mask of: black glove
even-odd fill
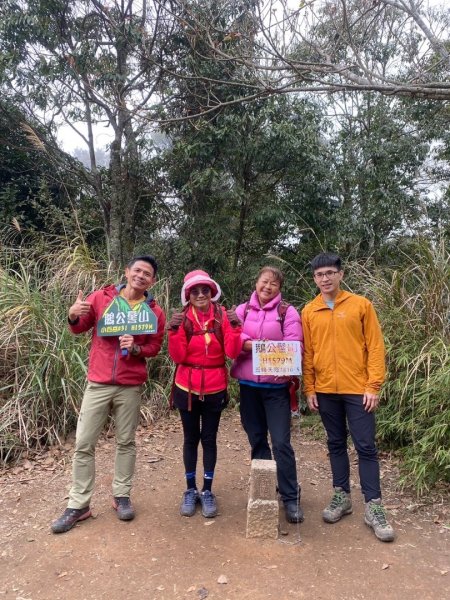
[[[182,324],[184,317],[184,313],[174,312],[172,315],[167,327],[169,330],[173,331],[177,331],[181,324]]]
[[[226,311],[227,317],[232,327],[236,327],[242,324],[241,323],[241,322],[236,314],[235,309],[236,311],[236,307],[234,304],[231,308]]]

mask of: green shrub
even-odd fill
[[[0,251],[0,460],[7,461],[27,449],[54,443],[74,429],[85,382],[90,334],[73,336],[67,328],[67,310],[80,290],[89,291],[118,280],[118,275],[95,261],[84,244],[79,240],[68,242],[64,239],[34,235],[15,245],[11,239]],[[173,366],[163,357],[149,363],[153,380],[145,387],[142,415],[147,420],[152,420],[166,409],[167,383]],[[156,288],[167,305],[167,286],[161,281]]]
[[[450,252],[444,242],[434,243],[424,240],[408,242],[396,249],[398,268],[377,269],[370,265],[351,265],[348,280],[374,301],[378,312],[386,342],[388,375],[383,391],[383,401],[378,416],[378,434],[381,441],[393,448],[400,449],[404,459],[403,466],[404,482],[415,486],[419,494],[438,481],[450,482]]]
[[[10,237],[0,250],[0,460],[6,461],[20,454],[24,449],[41,447],[59,440],[74,428],[85,382],[89,335],[72,336],[67,327],[67,310],[80,289],[88,292],[118,279],[119,274],[109,270],[102,261],[95,260],[83,241],[34,235],[17,243]],[[410,242],[396,249],[397,267],[381,268],[369,262],[346,264],[346,282],[349,288],[372,299],[378,311],[386,341],[388,374],[378,418],[378,432],[381,443],[402,452],[404,482],[415,486],[419,494],[438,481],[450,481],[450,255],[448,246],[424,241]],[[166,341],[162,352],[149,363],[149,380],[145,387],[142,416],[145,421],[153,421],[165,414],[175,366],[167,355]],[[161,279],[152,291],[168,315],[169,282]],[[237,383],[231,380],[230,390],[231,406],[237,403]],[[306,290],[298,304],[316,293],[308,289],[309,279],[300,286]]]

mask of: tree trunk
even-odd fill
[[[108,233],[110,252],[110,259],[115,267],[122,267],[131,259],[135,245],[136,210],[139,200],[138,178],[139,172],[139,159],[135,137],[130,124],[125,126],[126,134],[117,136],[111,146],[110,168],[111,180],[111,199],[110,224]],[[122,140],[123,140],[126,148],[122,149]]]

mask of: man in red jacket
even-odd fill
[[[110,412],[115,418],[116,447],[115,470],[112,487],[113,495],[113,507],[121,520],[132,520],[135,514],[129,498],[136,457],[135,433],[139,418],[142,386],[147,378],[146,359],[157,355],[161,348],[165,325],[165,315],[148,291],[155,283],[157,264],[153,256],[138,256],[131,260],[125,270],[126,284],[109,286],[93,292],[84,300],[81,290],[68,313],[69,326],[74,335],[93,329],[87,377],[88,381],[79,416],[76,435],[76,446],[73,461],[72,485],[69,495],[68,507],[60,518],[53,522],[51,528],[54,533],[64,533],[77,523],[91,517],[90,503],[95,481],[95,447]],[[154,333],[113,335],[103,332],[120,330],[125,319],[129,322],[136,322],[132,329],[143,331],[148,325],[140,321],[154,320]],[[127,316],[122,307],[129,311]],[[105,314],[108,318],[105,327]]]

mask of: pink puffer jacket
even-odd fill
[[[236,310],[237,315],[243,324],[241,336],[242,345],[246,340],[279,340],[300,341],[303,349],[303,334],[300,316],[297,310],[291,304],[286,313],[282,332],[279,316],[278,306],[282,299],[281,293],[264,306],[260,306],[256,292],[253,292],[249,302],[239,305]],[[254,375],[252,367],[252,352],[242,351],[234,362],[231,369],[231,376],[237,379],[251,381],[259,383],[281,383],[289,381],[290,377],[264,376]]]

